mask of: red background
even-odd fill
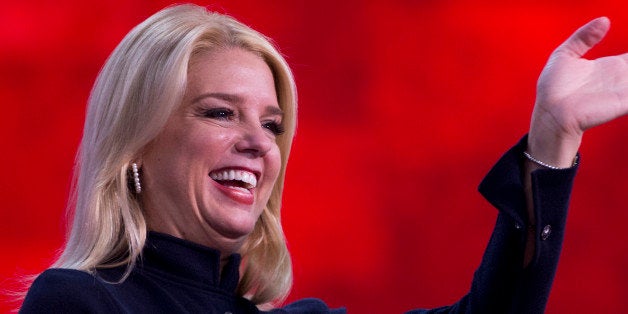
[[[218,11],[228,13],[275,39],[293,68],[299,88],[300,120],[288,173],[283,213],[285,229],[294,261],[295,285],[289,300],[310,296],[320,297],[332,306],[347,306],[351,313],[396,313],[413,308],[450,304],[466,293],[491,232],[496,213],[476,192],[476,186],[493,163],[527,131],[535,92],[535,82],[550,52],[580,25],[597,16],[608,15],[614,23],[609,36],[589,57],[628,52],[628,6],[618,1],[521,1],[516,4],[495,4],[491,1],[283,1],[261,4],[257,1],[230,1],[203,3]],[[0,148],[0,205],[0,248],[0,286],[10,289],[17,275],[38,273],[48,266],[64,239],[64,212],[74,155],[81,135],[86,98],[102,63],[124,35],[134,26],[170,2],[166,1],[109,1],[100,4],[68,0],[0,3]],[[628,244],[626,194],[628,187],[627,145],[628,120],[622,119],[588,132],[581,150],[582,166],[576,182],[562,256],[547,313],[617,313],[628,309]]]

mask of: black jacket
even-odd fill
[[[26,313],[258,313],[257,307],[249,301],[235,295],[239,274],[240,255],[232,255],[219,277],[219,251],[167,235],[150,232],[142,256],[128,278],[121,283],[116,284],[124,272],[124,268],[100,269],[93,275],[82,271],[66,269],[49,269],[42,273],[33,283],[20,311]],[[496,224],[481,264],[474,276],[470,292],[454,305],[430,310],[413,310],[408,313],[542,313],[545,309],[561,250],[568,205],[576,167],[563,170],[540,169],[531,174],[535,206],[536,248],[533,260],[527,268],[523,269],[523,258],[528,226],[522,179],[523,152],[527,140],[525,137],[501,158],[480,184],[479,190],[499,211]],[[270,313],[344,313],[345,309],[331,310],[319,299],[304,299],[275,310]]]

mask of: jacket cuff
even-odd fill
[[[479,186],[478,190],[485,198],[489,202],[512,221],[516,227],[528,226],[526,202],[523,179],[525,157],[523,153],[527,146],[527,134],[519,142],[504,154],[488,173]],[[547,225],[551,223],[556,224],[556,228],[564,225],[574,180],[579,164],[565,169],[537,169],[531,173],[533,197],[536,221],[532,223],[541,231]],[[551,227],[550,235],[555,231],[561,231],[564,229],[555,229]],[[539,234],[539,240],[543,235]]]

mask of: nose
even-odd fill
[[[269,135],[267,130],[260,125],[255,126],[243,127],[241,136],[238,140],[235,145],[235,149],[240,153],[248,154],[252,157],[261,157],[265,156],[268,151],[272,148],[274,141]]]

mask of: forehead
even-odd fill
[[[239,48],[217,48],[219,49],[206,50],[200,51],[192,55],[188,65],[187,86],[187,92],[205,92],[209,89],[215,92],[229,92],[248,91],[253,89],[257,92],[270,93],[275,96],[275,83],[271,69],[261,56],[252,52]]]
[[[186,89],[182,109],[188,107],[184,104],[192,105],[199,102],[216,101],[222,101],[234,105],[260,109],[266,112],[272,107],[280,109],[273,74],[268,65],[262,57],[255,53],[239,48],[220,48],[209,50],[205,50],[194,54],[189,61]],[[221,97],[205,97],[210,95],[221,95]]]

